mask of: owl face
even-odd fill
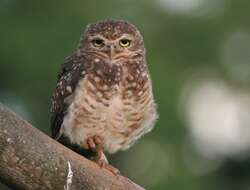
[[[144,54],[144,48],[143,39],[136,27],[124,21],[106,20],[108,21],[97,22],[99,23],[89,25],[81,40],[80,45],[81,50],[90,53],[92,53],[102,58],[107,59],[111,61],[117,61],[121,59],[127,59],[131,57],[135,56],[139,54]]]

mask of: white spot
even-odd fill
[[[129,80],[134,80],[134,77],[131,75],[129,75]]]
[[[132,85],[132,87],[136,87],[136,82],[133,82]]]
[[[104,90],[107,90],[108,88],[107,84],[106,86],[105,84],[103,87]]]
[[[114,87],[117,91],[119,89],[119,85],[116,84]]]
[[[143,91],[140,91],[138,94],[138,96],[141,96],[143,93]]]
[[[84,75],[87,73],[84,71],[82,71],[81,74]]]
[[[132,96],[132,94],[133,94],[131,90],[128,90],[127,93],[128,96]]]
[[[97,74],[101,75],[102,74],[101,70],[97,70]]]
[[[99,60],[101,59],[96,58],[95,60],[94,58],[94,62],[96,62],[96,63],[101,61]]]
[[[249,92],[238,88],[231,85],[218,78],[216,80],[214,76],[197,82],[197,78],[192,78],[189,83],[186,84],[182,97],[186,100],[183,103],[185,116],[189,124],[191,137],[199,153],[209,158],[216,158],[233,157],[237,158],[247,156],[250,148],[250,127],[249,129],[250,101]]]
[[[142,73],[142,77],[144,77],[148,74],[145,72],[144,72]]]
[[[97,97],[101,98],[103,95],[99,90],[96,95],[97,95]]]
[[[205,18],[209,18],[221,15],[224,11],[226,7],[226,1],[224,0],[215,0],[211,1],[207,0],[159,0],[155,2],[160,6],[160,7],[166,11],[171,14],[174,14],[185,15],[204,19]]]
[[[100,82],[100,78],[96,76],[94,78],[95,82]]]
[[[8,143],[11,142],[11,138],[7,138],[7,141]]]
[[[67,85],[66,90],[71,93],[72,91],[72,89],[69,85],[68,87]]]

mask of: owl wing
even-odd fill
[[[78,83],[79,79],[84,78],[85,72],[85,66],[83,57],[75,56],[77,55],[73,55],[70,57],[66,58],[65,62],[62,65],[59,74],[58,73],[57,83],[56,87],[52,96],[52,103],[50,111],[51,115],[51,122],[52,138],[59,139],[61,135],[60,131],[64,116],[66,115],[68,106],[70,105],[75,89]]]

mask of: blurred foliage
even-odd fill
[[[160,118],[154,130],[143,138],[130,150],[110,156],[111,160],[123,173],[148,189],[161,190],[169,189],[173,190],[184,189],[188,190],[225,189],[250,189],[250,183],[248,179],[250,175],[250,165],[248,159],[236,161],[229,159],[213,170],[200,174],[194,173],[190,167],[195,167],[199,164],[204,167],[216,161],[201,158],[196,152],[189,138],[187,124],[185,120],[180,116],[178,108],[180,94],[184,83],[193,71],[206,70],[214,70],[224,79],[240,86],[247,86],[249,81],[239,81],[230,75],[221,60],[221,51],[225,38],[232,32],[241,29],[250,33],[250,24],[249,20],[250,2],[243,0],[224,0],[221,8],[213,16],[213,7],[207,14],[199,14],[216,1],[201,0],[196,2],[205,3],[204,6],[192,9],[183,13],[179,11],[170,11],[161,4],[164,0],[151,1],[147,0],[114,0],[106,1],[88,0],[84,1],[78,0],[72,1],[60,0],[36,0],[0,0],[0,21],[1,25],[0,36],[0,101],[9,106],[45,133],[49,134],[49,116],[50,98],[56,82],[56,76],[60,66],[66,56],[70,55],[76,47],[80,36],[87,24],[106,18],[123,19],[135,24],[140,30],[144,37],[147,50],[147,61],[150,69],[153,82],[153,88],[160,115]],[[186,159],[191,160],[191,166],[187,166]],[[194,1],[175,0],[181,3]]]

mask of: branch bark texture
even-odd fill
[[[43,190],[63,190],[67,182],[67,178],[69,170],[69,162],[73,173],[72,182],[68,186],[69,190],[143,190],[143,188],[137,185],[124,176],[116,176],[106,170],[101,168],[96,164],[89,160],[65,147],[35,128],[0,103],[0,180],[13,189],[28,190],[40,189]]]

